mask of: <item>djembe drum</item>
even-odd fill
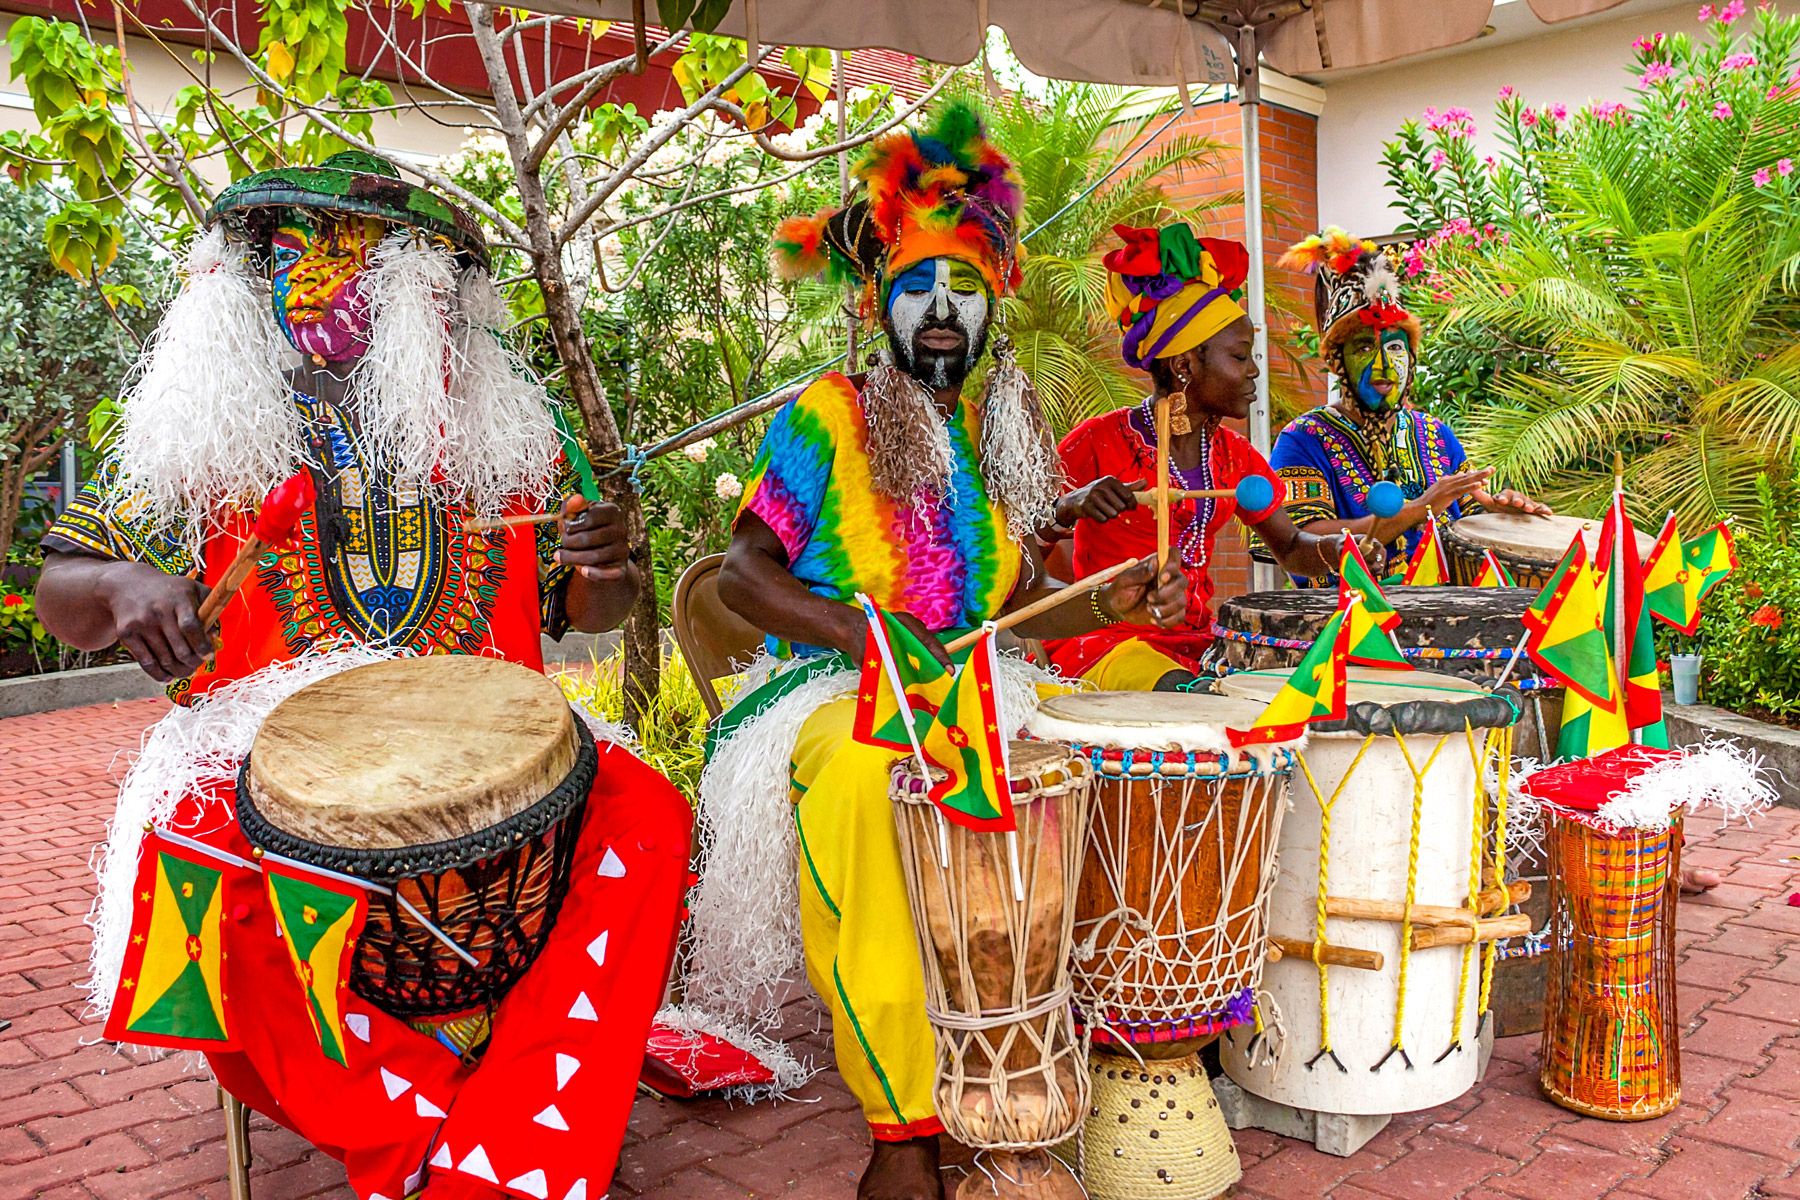
[[[1485,1010],[1492,940],[1524,932],[1524,917],[1496,918],[1512,901],[1512,892],[1483,882],[1504,849],[1504,829],[1485,830],[1485,780],[1494,773],[1503,790],[1516,702],[1450,676],[1351,668],[1345,721],[1314,724],[1298,757],[1290,812],[1283,824],[1268,924],[1283,958],[1268,965],[1263,982],[1285,1024],[1284,1046],[1236,1030],[1221,1045],[1224,1072],[1246,1092],[1312,1114],[1383,1115],[1429,1108],[1463,1094],[1477,1079],[1479,1014]],[[1220,681],[1225,693],[1266,704],[1286,682],[1289,671],[1237,673]]]
[[[1577,533],[1585,537],[1590,553],[1597,547],[1604,521],[1569,517],[1528,515],[1509,512],[1479,512],[1464,517],[1450,524],[1443,539],[1453,584],[1473,587],[1480,575],[1488,551],[1508,570],[1517,585],[1539,591],[1547,583]],[[1637,546],[1640,561],[1649,556],[1655,540],[1639,532]]]
[[[1049,1199],[1082,1197],[1080,1186],[1047,1149],[1071,1136],[1080,1122],[1088,1091],[1082,1049],[1070,1013],[1069,951],[1074,911],[1074,884],[1086,835],[1091,777],[1086,763],[1047,743],[1012,742],[1008,759],[1017,834],[981,832],[946,822],[928,798],[928,785],[913,757],[894,764],[891,789],[915,929],[919,938],[939,1075],[934,1097],[938,1114],[951,1137],[982,1152],[980,1169],[964,1181],[959,1196]]]
[[[465,1052],[481,1039],[487,1015],[542,951],[566,891],[581,819],[598,764],[593,738],[551,679],[518,664],[467,655],[406,658],[355,668],[304,687],[269,713],[241,770],[236,811],[246,836],[257,848],[371,883],[368,917],[354,951],[349,987],[393,1016],[434,1027],[462,1018],[470,1029],[447,1035]]]
[[[1065,744],[1090,763],[1097,777],[1092,824],[1077,897],[1074,962],[1075,1004],[1096,1048],[1089,1064],[1095,1094],[1082,1129],[1083,1180],[1096,1200],[1117,1200],[1151,1194],[1182,1200],[1211,1200],[1236,1182],[1242,1171],[1198,1052],[1221,1031],[1254,1019],[1255,992],[1266,957],[1265,915],[1293,751],[1287,744],[1233,750],[1225,727],[1249,727],[1262,711],[1256,704],[1211,695],[1156,693],[1067,694],[1047,699],[1027,725],[1032,735]]]
[[[1673,1110],[1680,1102],[1680,1057],[1674,948],[1682,821],[1680,808],[1644,828],[1615,826],[1598,818],[1597,808],[1633,774],[1675,753],[1633,747],[1596,760],[1580,760],[1534,773],[1522,787],[1542,809],[1550,876],[1551,923],[1549,984],[1541,1054],[1541,1087],[1554,1102],[1584,1115],[1627,1121],[1655,1118]]]

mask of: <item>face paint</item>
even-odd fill
[[[271,236],[271,281],[274,316],[290,343],[300,352],[334,362],[355,357],[367,349],[369,332],[366,308],[361,298],[362,279],[371,250],[384,234],[386,224],[373,218],[348,217],[316,226],[299,212],[287,214]]]
[[[1412,352],[1408,335],[1401,329],[1374,330],[1364,328],[1354,333],[1343,345],[1344,382],[1362,408],[1371,412],[1381,412],[1397,408],[1408,389],[1412,368]]]
[[[940,257],[914,264],[894,279],[889,292],[886,326],[897,364],[931,390],[940,390],[961,385],[983,352],[990,322],[991,300],[986,281],[975,267],[963,261]]]

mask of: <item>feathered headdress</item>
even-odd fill
[[[977,267],[997,296],[1011,293],[1020,283],[1017,225],[1024,197],[1016,167],[990,140],[979,114],[968,102],[956,101],[942,107],[928,126],[920,131],[896,130],[875,141],[853,171],[864,194],[846,208],[783,221],[773,241],[777,272],[789,279],[819,275],[839,280],[860,279],[866,284],[865,311],[873,312],[878,290],[907,267],[930,258],[951,256]]]
[[[1399,279],[1385,253],[1370,241],[1353,238],[1340,227],[1331,226],[1294,244],[1279,260],[1280,265],[1315,275],[1315,318],[1320,340],[1320,354],[1326,358],[1352,334],[1358,325],[1378,329],[1400,328],[1406,331],[1415,354],[1420,346],[1420,326],[1416,318],[1401,306]]]

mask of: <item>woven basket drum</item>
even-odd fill
[[[1679,874],[1680,816],[1669,829],[1603,832],[1545,807],[1546,842],[1551,872],[1552,930],[1548,994],[1542,1045],[1541,1086],[1557,1104],[1586,1115],[1624,1121],[1652,1119],[1673,1110],[1680,1102],[1680,1052],[1676,1002],[1674,919]]]
[[[523,666],[469,655],[400,659],[353,669],[302,688],[271,711],[240,773],[238,816],[248,839],[259,849],[372,882],[368,919],[354,951],[350,987],[370,1002],[401,1019],[438,1018],[490,1010],[522,975],[544,946],[567,889],[579,827],[598,762],[593,740],[552,680]],[[400,897],[477,960],[471,967],[419,923]]]
[[[900,846],[925,975],[927,1010],[937,1049],[936,1109],[951,1137],[982,1152],[979,1170],[963,1182],[959,1195],[966,1197],[1081,1197],[1080,1185],[1046,1150],[1075,1132],[1088,1099],[1084,1055],[1070,1013],[1069,949],[1072,935],[1074,880],[1087,830],[1090,774],[1086,763],[1044,743],[1012,742],[1008,754],[1017,834],[979,831],[945,822],[928,797],[928,784],[911,756],[896,763],[890,780]]]

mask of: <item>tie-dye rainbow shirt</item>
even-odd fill
[[[938,505],[903,505],[875,492],[871,479],[867,425],[856,388],[845,376],[833,372],[817,380],[778,411],[753,463],[740,510],[756,514],[779,536],[788,554],[790,572],[816,594],[851,604],[859,591],[887,609],[912,613],[933,630],[971,627],[998,614],[1018,578],[1022,553],[1009,536],[1003,510],[989,499],[977,454],[980,438],[978,413],[965,401],[949,425],[953,470],[950,494]],[[771,638],[773,652],[786,653],[786,648]]]

